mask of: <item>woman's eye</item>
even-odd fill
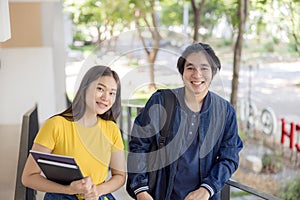
[[[98,86],[97,90],[103,92],[104,91],[103,88],[99,87]]]
[[[115,92],[111,92],[110,95],[112,96],[116,96],[116,93]]]

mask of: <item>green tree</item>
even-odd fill
[[[300,14],[299,16],[300,10],[300,1],[298,0],[280,0],[278,8],[280,9],[282,15],[281,17],[281,21],[285,21],[285,23],[280,23],[281,28],[287,30],[288,33],[292,41],[294,41],[296,51],[297,51],[300,57],[300,31],[299,33],[300,27]]]
[[[178,0],[167,0],[160,2],[162,10],[161,11],[161,21],[163,26],[173,26],[178,25],[178,26],[182,25],[183,21],[183,6],[181,1],[179,5],[177,3]]]
[[[207,0],[202,0],[198,2],[195,0],[191,0],[191,2],[193,13],[194,19],[193,17],[194,23],[193,21],[194,29],[193,39],[196,43],[199,39],[199,34],[200,21],[201,21],[200,17],[203,15],[205,2]]]
[[[234,39],[236,35],[238,32],[238,25],[239,21],[238,14],[238,4],[237,0],[225,0],[222,5],[223,9],[221,7],[220,10],[224,10],[222,12],[228,23],[231,30],[231,45],[232,49],[234,49],[234,45],[235,43]]]
[[[153,92],[156,88],[154,72],[154,68],[155,62],[160,46],[161,36],[159,32],[160,18],[157,10],[160,8],[159,1],[153,0],[146,0],[142,1],[138,0],[130,0],[131,6],[133,8],[133,12],[135,17],[135,23],[143,46],[146,53],[150,69],[150,77],[149,90]],[[150,32],[150,38],[148,38],[141,32]],[[150,43],[149,46],[147,42],[147,38]]]
[[[101,43],[102,41],[107,39],[113,36],[115,31],[121,31],[133,20],[132,15],[128,12],[129,8],[129,5],[126,0],[116,0],[112,1],[106,0],[88,0],[77,2],[74,0],[65,0],[65,7],[71,7],[73,15],[73,22],[78,26],[84,26],[85,28],[89,28],[94,27],[97,31],[97,43]]]
[[[232,85],[231,96],[230,101],[236,110],[237,110],[237,101],[238,87],[239,75],[241,60],[243,45],[245,29],[249,8],[249,0],[238,0],[238,11],[239,21],[238,36],[235,44],[234,53],[233,73]]]

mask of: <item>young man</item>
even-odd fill
[[[166,117],[172,117],[163,106],[163,97],[160,91],[154,93],[148,101],[143,110],[136,119],[133,127],[129,144],[127,190],[139,200],[153,200],[163,199],[180,200],[199,199],[203,200],[212,199],[220,199],[220,192],[227,181],[238,167],[239,159],[239,152],[242,148],[243,144],[238,134],[238,130],[235,111],[232,105],[227,101],[213,92],[209,91],[209,87],[214,76],[221,67],[220,61],[210,46],[202,43],[197,43],[187,47],[178,60],[177,67],[183,79],[184,87],[171,90],[173,91],[176,102],[174,106],[175,112],[169,130],[169,134],[164,143],[164,147],[151,152],[151,146],[160,142],[162,125]],[[149,172],[157,170],[156,179],[156,183],[154,188],[149,188]],[[152,160],[153,156],[160,159],[158,160]]]

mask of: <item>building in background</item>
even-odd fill
[[[65,59],[64,28],[64,17],[62,11],[62,0],[8,0],[10,20],[11,38],[5,41],[0,42],[0,126],[21,124],[22,116],[25,112],[36,104],[38,105],[39,113],[39,118],[41,122],[53,114],[64,109],[66,105],[65,90]],[[0,12],[0,19],[3,19],[5,12]],[[3,30],[8,27],[0,27]]]

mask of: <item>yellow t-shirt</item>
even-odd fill
[[[92,127],[84,127],[75,122],[71,122],[60,116],[56,116],[47,120],[38,133],[34,141],[36,143],[51,149],[53,154],[65,155],[74,157],[84,176],[90,176],[94,184],[98,185],[104,182],[108,174],[108,169],[110,161],[111,155],[114,152],[120,151],[124,149],[124,147],[120,131],[117,125],[113,121],[105,120],[98,118],[98,124]]]

